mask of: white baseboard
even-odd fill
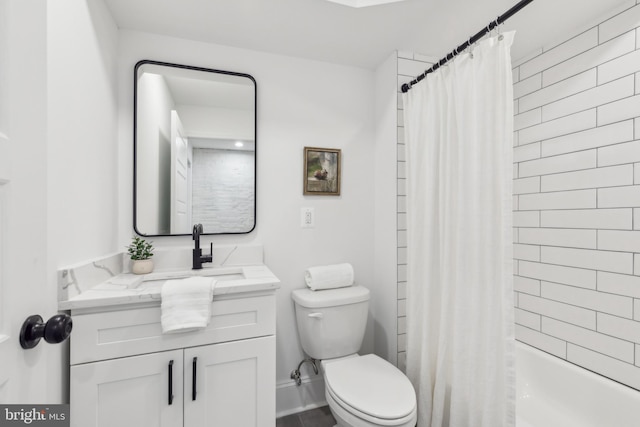
[[[324,381],[321,375],[313,378],[302,378],[302,384],[298,387],[293,380],[279,383],[276,386],[276,417],[279,418],[284,416],[327,405],[324,390]]]

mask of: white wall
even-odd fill
[[[366,70],[136,32],[121,30],[119,42],[119,108],[120,120],[119,139],[120,217],[119,238],[123,246],[132,234],[131,207],[133,66],[142,58],[247,73],[256,78],[258,95],[257,132],[257,228],[249,235],[204,237],[202,245],[259,242],[265,247],[265,262],[282,281],[277,297],[277,358],[278,412],[282,414],[321,403],[324,398],[320,381],[305,382],[302,388],[296,388],[289,376],[303,358],[296,330],[291,290],[304,286],[304,269],[313,265],[348,262],[354,265],[357,282],[369,287],[375,292],[373,252],[375,180],[373,176],[375,135],[374,128],[374,73]],[[340,148],[343,156],[341,196],[302,196],[303,146]],[[315,207],[315,229],[300,228],[300,211],[302,207]],[[189,246],[193,244],[190,237],[153,238],[156,246]],[[371,317],[363,351],[372,352],[375,320]],[[310,371],[305,367],[302,372],[305,377]]]
[[[640,102],[640,7],[631,1],[628,9],[564,40],[514,67],[515,122],[514,177],[514,232],[516,331],[516,339],[640,390],[640,230]]]
[[[49,223],[52,285],[55,289],[55,272],[60,267],[121,250],[116,234],[118,205],[117,190],[117,113],[115,68],[117,41],[117,28],[102,1],[70,0],[63,2],[48,2],[48,71],[48,124],[49,134],[47,145]]]

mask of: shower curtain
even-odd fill
[[[407,168],[408,281],[407,286],[407,373],[418,394],[418,427],[501,427],[515,425],[515,382],[513,326],[512,199],[513,101],[510,50],[514,33],[506,33],[483,41],[427,77],[403,95]]]

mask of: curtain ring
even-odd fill
[[[505,38],[501,32],[500,23],[498,22],[500,17],[499,17],[495,20],[498,36],[498,40],[501,41]]]

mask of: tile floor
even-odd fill
[[[333,427],[336,423],[334,418],[332,415],[328,406],[318,408],[299,413],[289,415],[276,420],[276,427]]]

